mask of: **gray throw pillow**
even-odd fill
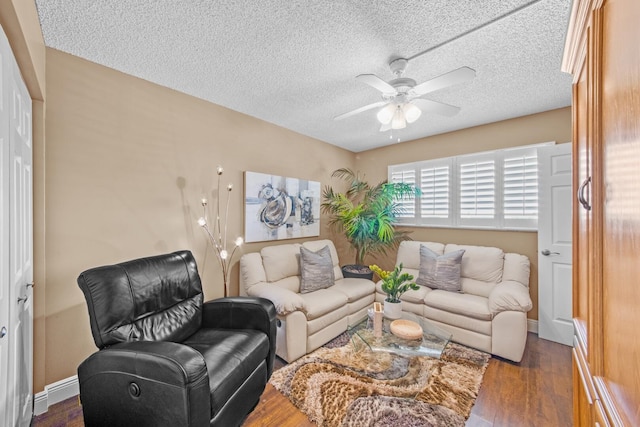
[[[425,245],[420,245],[420,265],[419,276],[415,283],[434,289],[438,289],[455,292],[461,291],[461,261],[465,250],[463,249],[451,252],[441,255],[436,254]]]
[[[306,293],[332,286],[335,284],[333,263],[330,250],[327,245],[315,252],[304,247],[300,247],[301,280],[300,293]]]

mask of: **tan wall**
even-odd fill
[[[387,167],[391,165],[452,156],[469,153],[551,141],[563,143],[571,141],[571,109],[568,107],[546,112],[467,129],[363,152],[356,155],[356,167],[373,183],[387,178]],[[532,309],[528,314],[528,319],[538,319],[538,279],[537,232],[496,231],[461,229],[408,227],[412,232],[412,239],[420,241],[430,241],[500,247],[506,251],[519,253],[528,256],[531,262],[530,292],[534,304]],[[380,261],[388,267],[394,263],[387,261]]]
[[[214,255],[207,246],[204,234],[195,221],[203,214],[200,201],[203,196],[213,200],[217,165],[224,166],[223,184],[233,183],[228,236],[243,235],[243,171],[247,170],[303,178],[327,184],[335,165],[353,166],[352,153],[265,122],[118,72],[52,49],[47,49],[47,78],[46,225],[47,229],[46,252],[47,281],[46,306],[46,384],[74,375],[78,364],[96,349],[91,337],[85,300],[76,283],[77,274],[90,267],[181,249],[192,249],[200,270],[207,299],[222,296],[222,278]],[[233,294],[237,294],[237,264],[232,274]],[[265,244],[249,244],[243,251],[255,251]],[[320,236],[327,237],[327,230],[323,229]]]

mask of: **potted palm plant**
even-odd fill
[[[323,190],[323,202],[321,206],[322,211],[330,215],[329,224],[335,231],[343,232],[355,252],[355,264],[343,266],[343,274],[347,277],[362,277],[373,278],[373,273],[363,261],[368,254],[386,254],[387,250],[397,247],[401,241],[409,239],[409,232],[395,229],[396,222],[403,209],[399,201],[419,195],[419,189],[408,183],[390,183],[385,180],[374,186],[369,185],[359,174],[347,168],[341,168],[333,171],[332,176],[346,181],[348,189],[344,192],[337,192],[330,186],[326,186]]]

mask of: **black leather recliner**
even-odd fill
[[[276,313],[273,304],[265,299],[245,297],[222,298],[203,303],[203,292],[195,261],[190,251],[180,251],[169,254],[156,256],[90,269],[80,274],[78,281],[87,302],[92,334],[98,350],[77,367],[85,426],[172,426],[239,426],[256,405],[273,370],[276,338]]]

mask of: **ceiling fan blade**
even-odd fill
[[[462,67],[439,76],[415,86],[410,92],[416,96],[420,96],[454,85],[472,80],[476,74],[475,70],[468,67]]]
[[[460,107],[453,106],[451,105],[427,99],[418,98],[411,101],[419,106],[423,112],[434,113],[450,117],[456,115],[460,111]]]
[[[334,117],[334,120],[341,120],[343,119],[360,113],[377,107],[380,107],[387,104],[387,102],[385,101],[380,101],[375,103],[367,105],[364,106],[343,114],[338,116]]]
[[[362,74],[355,77],[360,81],[371,86],[386,95],[392,96],[397,94],[396,89],[388,83],[381,79],[375,75],[371,74]]]

